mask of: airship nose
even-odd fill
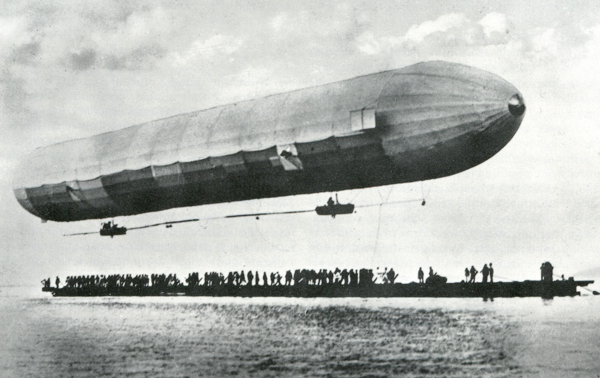
[[[509,99],[508,103],[508,107],[509,111],[513,116],[518,117],[524,114],[526,107],[523,98],[521,94],[517,93],[518,94],[515,94]]]

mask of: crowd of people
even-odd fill
[[[128,288],[149,286],[148,285],[150,281],[148,275],[137,275],[133,276],[130,274],[123,275],[119,274],[115,274],[111,275],[66,276],[64,287],[67,288],[74,288],[76,289],[93,287],[102,288]],[[60,280],[57,276],[55,283],[58,289],[60,286]],[[152,275],[153,285],[155,284],[155,275]],[[50,279],[41,281],[46,284]],[[171,275],[169,275],[169,279],[171,279]]]
[[[349,270],[336,268],[335,270],[321,269],[317,271],[313,269],[297,269],[293,272],[288,269],[283,276],[278,272],[263,272],[262,275],[257,271],[230,271],[227,275],[217,272],[209,272],[205,273],[203,278],[199,278],[199,272],[191,273],[186,280],[189,286],[193,287],[202,285],[207,286],[220,286],[224,285],[235,286],[276,286],[307,285],[328,285],[332,284],[347,285],[354,285],[374,283],[380,278],[382,283],[394,283],[398,275],[392,269],[385,268],[384,271],[375,274],[372,269]]]
[[[296,269],[293,273],[289,269],[283,276],[278,272],[263,272],[262,276],[258,271],[231,271],[227,275],[217,272],[206,272],[202,278],[198,272],[190,273],[185,281],[190,288],[202,286],[280,286],[303,285],[367,285],[379,282],[385,284],[394,284],[398,275],[395,272],[393,268],[374,273],[372,269],[341,269],[337,268],[333,270],[321,269],[317,271],[313,269]],[[90,275],[70,276],[66,278],[64,287],[75,289],[104,288],[108,289],[154,287],[160,289],[175,288],[184,286],[176,274],[153,274],[149,275],[114,274],[112,275]],[[51,279],[42,279],[42,285],[46,288],[50,288]],[[60,278],[56,276],[55,287],[60,288]]]
[[[262,276],[258,271],[231,271],[226,275],[219,272],[205,272],[202,278],[198,272],[190,273],[185,280],[188,288],[203,286],[280,286],[303,285],[367,285],[376,283],[389,284],[394,284],[398,276],[392,267],[389,271],[387,267],[383,270],[378,270],[374,273],[372,269],[342,269],[336,268],[335,270],[321,269],[317,271],[313,269],[297,269],[293,272],[288,269],[283,276],[278,272],[263,272]],[[113,274],[111,275],[67,276],[64,287],[77,289],[88,288],[133,288],[152,287],[160,289],[183,287],[184,285],[175,274],[130,275]],[[475,283],[478,272],[482,274],[482,283],[493,283],[494,273],[492,263],[485,264],[480,272],[473,266],[465,269],[465,283]],[[419,284],[430,283],[446,283],[445,277],[439,276],[430,266],[427,281],[421,267],[418,271],[417,276]],[[543,263],[542,268],[542,280],[552,277],[552,268],[550,263]],[[43,287],[49,288],[51,284],[50,278],[42,280]],[[56,288],[60,288],[61,280],[57,276],[55,282]]]
[[[484,264],[484,265],[481,271],[482,277],[482,283],[487,283],[489,277],[489,282],[493,284],[494,271],[492,263]],[[465,267],[465,282],[471,283],[475,283],[477,274],[481,273],[472,265],[470,269]]]
[[[161,288],[166,288],[177,287],[181,285],[181,281],[178,279],[176,274],[153,274],[149,276],[145,274],[139,275],[123,274],[114,274],[112,275],[93,275],[67,276],[65,281],[64,288],[75,289],[104,288],[108,289],[129,288],[136,288],[147,287],[151,284],[152,287]],[[49,288],[51,283],[50,278],[41,280],[43,287]],[[193,277],[197,278],[197,272],[195,276],[190,275],[186,281],[190,284],[194,285]],[[57,276],[55,282],[56,288],[60,288],[61,279]]]

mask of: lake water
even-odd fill
[[[212,298],[184,297],[138,298],[54,298],[36,288],[3,288],[0,293],[0,377],[298,377],[385,377],[396,376],[421,377],[600,377],[600,297],[588,296],[543,300],[539,298],[502,298],[487,302],[480,299],[417,299],[411,298],[375,299]]]

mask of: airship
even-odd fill
[[[43,220],[63,222],[128,216],[174,208],[314,193],[331,192],[436,179],[456,174],[476,166],[494,156],[512,139],[522,122],[526,109],[522,95],[514,86],[498,76],[480,69],[455,63],[432,61],[327,84],[211,108],[136,125],[86,138],[67,141],[34,150],[22,163],[13,181],[13,189],[17,200],[24,209]]]

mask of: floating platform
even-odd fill
[[[195,296],[218,297],[288,297],[311,298],[324,297],[328,298],[345,297],[371,298],[434,297],[455,297],[459,298],[476,297],[485,298],[508,297],[541,297],[546,298],[572,296],[580,295],[576,288],[594,284],[594,281],[578,281],[570,280],[548,282],[534,281],[483,283],[459,283],[429,284],[409,283],[353,285],[328,284],[324,285],[309,285],[305,284],[273,286],[229,285],[207,286],[203,285],[191,286],[182,285],[163,287],[147,286],[111,287],[86,287],[78,288],[64,287],[58,289],[54,287],[44,287],[42,290],[58,297],[99,296]]]

